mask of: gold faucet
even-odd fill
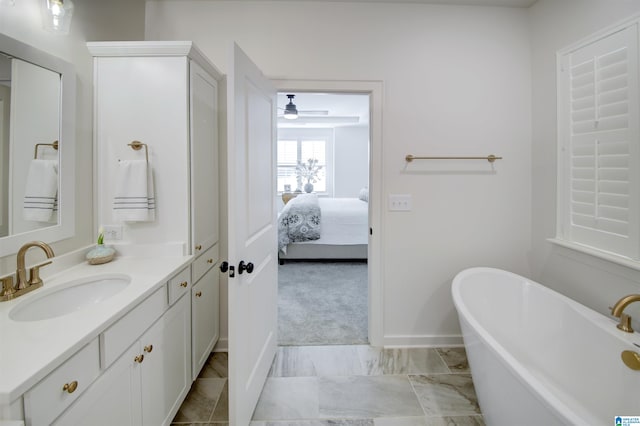
[[[611,310],[612,315],[617,318],[620,318],[620,321],[616,328],[626,332],[633,333],[634,331],[631,325],[631,316],[623,313],[623,310],[631,303],[636,302],[640,302],[640,294],[633,294],[625,296],[615,303]]]
[[[26,278],[25,255],[29,248],[34,247],[38,247],[42,249],[48,258],[54,257],[55,255],[51,247],[47,244],[41,241],[33,241],[25,244],[18,251],[17,256],[16,285],[14,286],[12,276],[6,277],[2,279],[2,288],[0,291],[0,302],[10,300],[29,292],[42,286],[43,282],[39,275],[39,271],[40,267],[50,264],[51,261],[30,268],[30,277],[28,282]]]

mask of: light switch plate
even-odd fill
[[[123,237],[123,229],[122,225],[105,225],[103,226],[104,230],[104,236],[105,240],[121,240]]]
[[[412,205],[412,198],[411,194],[389,194],[389,200],[388,207],[389,211],[411,211]]]

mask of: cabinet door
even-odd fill
[[[218,108],[217,101],[218,93],[217,82],[194,62],[190,61],[190,90],[191,144],[191,202],[192,240],[193,254],[198,254],[215,243],[218,239],[218,198],[219,194],[218,173]]]
[[[89,388],[52,424],[68,426],[75,425],[82,426],[86,425],[105,426],[117,425],[122,426],[137,426],[142,423],[141,400],[141,365],[135,361],[135,357],[140,353],[139,343],[132,346]]]
[[[142,363],[142,424],[151,426],[168,425],[177,412],[191,385],[191,374],[190,301],[188,297],[184,296],[163,315],[140,339],[144,359]]]
[[[219,337],[219,276],[217,267],[213,267],[202,277],[192,289],[192,350],[193,380],[195,380],[207,359]]]

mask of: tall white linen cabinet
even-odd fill
[[[188,365],[188,377],[176,377],[177,384],[163,384],[155,392],[170,392],[174,388],[176,395],[162,395],[167,406],[180,402],[206,361],[219,336],[219,270],[216,266],[219,261],[219,223],[218,88],[223,76],[191,42],[103,42],[87,43],[94,58],[94,132],[96,181],[95,186],[98,224],[122,229],[122,240],[113,241],[117,250],[125,251],[135,247],[136,255],[145,255],[144,250],[161,255],[195,255],[193,263],[176,279],[168,283],[168,301],[170,308],[183,305],[188,312],[190,336],[187,343],[177,332],[174,344],[165,345],[181,352]],[[155,217],[151,221],[120,222],[113,218],[113,199],[121,160],[145,160],[152,171],[156,203]],[[134,140],[142,143],[141,149],[135,151],[130,145]],[[172,420],[159,416],[157,424]],[[167,415],[174,414],[175,408],[166,408]]]

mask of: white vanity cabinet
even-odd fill
[[[92,342],[77,352],[56,369],[25,393],[24,398],[26,419],[29,425],[47,425],[87,389],[100,373],[98,347],[98,340],[94,338]]]
[[[219,259],[217,245],[206,251],[192,263],[192,276],[195,283],[191,290],[192,308],[192,377],[194,381],[208,358],[219,336],[219,272],[217,266]]]
[[[169,425],[190,389],[191,380],[190,297],[184,295],[172,306],[109,367],[88,390],[81,395],[76,402],[55,421],[53,425],[154,425]],[[166,297],[166,289],[162,288],[159,293]],[[128,322],[127,315],[121,321]],[[135,309],[129,315],[136,315]],[[119,322],[113,326],[119,328]]]
[[[165,425],[169,424],[179,409],[191,386],[191,321],[190,298],[185,295],[165,313],[162,317],[140,340],[139,352],[141,369],[142,424],[150,426]]]
[[[192,59],[190,65],[190,132],[191,142],[190,146],[191,196],[191,239],[194,253],[198,256],[218,242],[219,238],[219,190],[218,113],[218,82]]]
[[[191,42],[169,41],[158,42],[142,41],[138,42],[93,42],[86,44],[94,57],[94,110],[97,181],[97,198],[98,222],[103,225],[117,224],[123,227],[123,243],[148,244],[161,244],[184,242],[187,246],[184,254],[199,255],[219,241],[219,171],[218,136],[219,128],[218,85],[223,76]],[[156,202],[155,218],[148,222],[115,222],[113,214],[113,202],[120,160],[146,160],[148,152],[148,166],[153,171],[154,189]],[[127,145],[135,140],[146,144],[146,149],[135,151]]]
[[[133,345],[77,400],[75,404],[60,416],[53,424],[54,426],[81,425],[108,426],[114,425],[125,426],[136,426],[142,424],[141,383],[141,366],[133,360],[140,352],[138,345]]]
[[[153,170],[156,201],[155,220],[147,223],[123,222],[123,243],[158,244],[186,242],[185,254],[195,254],[192,277],[196,287],[190,289],[193,312],[191,330],[193,345],[193,375],[196,376],[218,338],[219,320],[218,271],[211,268],[218,262],[219,232],[219,82],[224,77],[191,42],[168,41],[158,42],[145,41],[141,42],[92,42],[87,45],[94,57],[95,138],[97,157],[98,222],[103,225],[113,224],[112,203],[120,159],[145,159],[145,153],[133,151],[126,145],[135,139],[147,144],[149,165]]]

